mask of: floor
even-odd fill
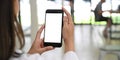
[[[104,40],[105,40],[102,35],[102,32],[104,28],[104,26],[100,26],[92,25],[93,26],[87,25],[78,25],[76,26],[75,27],[75,42],[76,46],[75,44],[76,48],[76,51],[78,55],[80,60],[98,60],[99,56],[99,49],[105,45],[104,42],[105,44]],[[107,55],[106,55],[104,59],[107,60],[117,60],[117,56],[115,55],[109,54]]]
[[[102,32],[104,28],[104,26],[100,26],[92,25],[93,26],[89,25],[75,25],[75,35],[74,33],[75,39],[75,51],[77,54],[80,60],[98,60],[99,54],[99,48],[104,46],[104,39],[102,37]],[[55,48],[57,49],[50,51],[44,53],[47,53],[48,54],[48,58],[51,60],[61,60],[64,52],[64,44],[63,47],[59,48]],[[105,60],[117,60],[117,56],[115,55],[109,54],[105,56]],[[28,37],[26,40],[26,45],[24,50],[28,51],[30,47],[30,42]],[[52,58],[53,57],[55,58]]]
[[[98,52],[99,49],[98,48],[102,46],[102,41],[99,36],[98,31],[99,30],[101,29],[96,29],[95,26],[85,25],[80,25],[82,26],[79,25],[77,26],[75,26],[75,42],[76,46],[75,44],[76,47],[76,51],[78,55],[80,60],[97,60],[98,58],[98,54],[99,50]]]

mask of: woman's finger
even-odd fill
[[[64,11],[68,18],[68,22],[71,23],[72,23],[72,18],[69,12],[63,7],[62,6],[63,11]]]
[[[44,46],[44,38],[42,38],[40,44],[41,48],[45,47]]]
[[[35,40],[40,39],[41,34],[43,30],[45,27],[43,24],[39,30],[38,30],[36,38],[38,38]]]
[[[68,24],[68,20],[67,16],[64,16],[63,21],[64,25]]]

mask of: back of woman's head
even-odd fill
[[[17,18],[15,14],[14,13],[14,2],[13,1],[15,0],[0,0],[0,60],[7,60],[13,55],[15,46],[15,41],[16,35],[19,39],[21,47],[19,48],[22,48],[24,44],[24,39],[23,32],[19,23],[18,23],[16,18]]]

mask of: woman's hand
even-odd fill
[[[34,42],[33,42],[32,46],[29,51],[28,53],[31,54],[37,53],[41,54],[46,51],[51,50],[54,48],[52,46],[44,47],[43,44],[43,39],[40,39],[41,34],[44,28],[44,24],[38,31]]]
[[[74,51],[74,26],[72,18],[68,11],[64,8],[62,8],[66,15],[67,16],[64,16],[63,20],[64,18],[63,29],[63,37],[65,45],[65,52],[70,51]]]

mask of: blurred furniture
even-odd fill
[[[120,40],[120,28],[119,30],[120,26],[119,27],[120,23],[120,18],[119,20],[120,14],[120,5],[119,5],[117,10],[116,11],[112,11],[110,12],[115,13],[115,19],[116,23],[111,27],[110,32],[110,39],[113,40]]]
[[[104,60],[106,55],[108,54],[112,54],[117,56],[118,58],[118,60],[120,60],[120,43],[116,44],[118,43],[114,43],[114,44],[111,42],[115,41],[120,42],[120,27],[119,23],[117,23],[113,25],[110,29],[109,34],[108,32],[109,37],[106,39],[103,37],[102,37],[105,41],[104,45],[105,44],[104,46],[100,48],[99,59],[100,60]],[[116,22],[120,21],[118,18],[119,18],[117,14],[116,21]],[[120,14],[119,12],[115,12],[113,13]],[[113,59],[112,59],[110,60],[115,60]],[[119,16],[120,16],[120,15],[119,14]]]
[[[113,54],[117,56],[118,58],[118,60],[120,60],[120,45],[107,45],[107,46],[100,48],[99,60],[104,60],[105,56],[108,54]]]
[[[109,36],[106,40],[100,32],[99,33],[101,37],[105,42],[104,41],[104,46],[100,48],[99,56],[99,60],[104,60],[105,56],[108,54],[112,54],[117,56],[118,58],[118,60],[120,60],[120,43],[119,44],[112,44],[111,41],[115,41],[118,40],[120,42],[120,28],[119,24],[114,24],[110,29],[110,31],[108,33]],[[118,11],[114,11],[113,13],[115,13],[120,14],[120,8]],[[120,19],[117,18],[119,18],[118,15],[116,18],[116,22],[120,21]],[[94,10],[90,10],[93,12],[94,12]],[[95,22],[97,22],[96,19]],[[99,22],[101,22],[100,20]],[[112,58],[111,60],[113,60]]]

